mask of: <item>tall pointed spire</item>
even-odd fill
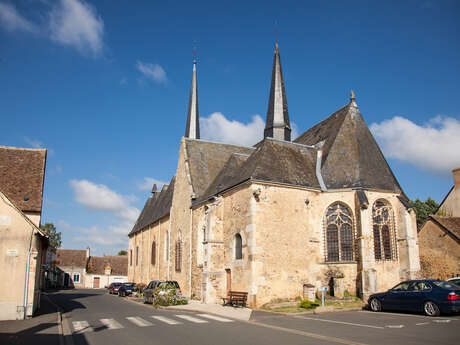
[[[193,71],[188,109],[188,114],[186,128],[185,137],[196,139],[200,139],[199,117],[198,106],[197,78],[196,77],[196,54],[194,49]]]
[[[286,97],[281,65],[278,43],[276,43],[275,49],[271,83],[270,94],[265,127],[264,133],[264,137],[270,137],[281,140],[291,141],[291,132],[287,101]]]

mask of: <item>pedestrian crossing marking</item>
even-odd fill
[[[89,332],[93,331],[93,328],[88,325],[90,324],[86,321],[75,321],[73,322],[72,322],[75,334],[76,333],[80,333]]]
[[[171,325],[181,324],[183,323],[166,317],[160,316],[150,316],[155,319]]]
[[[208,321],[200,319],[187,315],[175,315],[175,316],[185,320],[190,321],[196,323],[208,323]]]
[[[233,322],[233,320],[217,316],[208,314],[197,314],[198,316],[214,320],[222,322]]]
[[[121,324],[114,319],[100,319],[101,323],[109,329],[117,329],[124,328]]]
[[[126,317],[126,319],[138,326],[141,327],[151,326],[154,325],[150,322],[140,317]]]

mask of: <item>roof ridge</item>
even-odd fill
[[[9,146],[0,145],[0,149],[20,150],[25,151],[47,151],[47,149],[45,148],[25,148]]]
[[[209,143],[221,145],[235,146],[238,147],[248,148],[255,149],[251,146],[239,145],[237,144],[221,142],[209,140],[199,139],[189,138],[185,137],[183,138],[187,141],[195,141]]]

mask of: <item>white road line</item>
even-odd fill
[[[388,315],[392,315],[404,317],[415,317],[427,319],[431,319],[433,317],[429,316],[423,315],[406,314],[398,313],[386,312],[378,313],[370,311],[364,310],[358,311],[360,313],[370,313],[376,315],[376,316],[379,315],[383,316]],[[459,319],[453,319],[451,318],[447,320],[456,321]]]
[[[160,316],[150,316],[153,318],[160,321],[171,325],[181,324],[183,323],[166,317]]]
[[[434,321],[432,322],[441,323],[448,323],[452,320],[450,319],[436,319],[431,321]]]
[[[379,329],[383,329],[386,327],[377,326],[362,324],[346,322],[331,320],[315,318],[305,317],[299,316],[295,318],[312,320],[326,322],[341,324],[356,326],[363,327]]]
[[[415,324],[418,326],[422,325],[426,325],[430,323],[428,322],[424,322],[420,323]]]
[[[120,323],[113,319],[100,319],[101,323],[109,329],[116,329],[125,328]]]
[[[200,319],[187,315],[175,315],[175,316],[185,320],[190,321],[196,323],[208,323],[208,321]]]
[[[403,325],[388,325],[385,327],[390,328],[396,328],[394,329],[398,328],[402,328],[405,326]]]
[[[73,321],[72,324],[74,329],[74,333],[81,333],[90,332],[94,330],[92,327],[90,327],[88,322],[86,321]]]
[[[196,314],[199,316],[210,319],[222,322],[233,322],[233,320],[225,318],[220,317],[218,316],[206,314]]]
[[[142,317],[126,317],[126,319],[138,326],[141,327],[151,326],[154,325],[150,322],[141,318]]]

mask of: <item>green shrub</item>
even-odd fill
[[[157,288],[153,291],[153,307],[160,306],[183,305],[184,305],[188,304],[187,299],[181,295],[177,293],[177,291],[175,288],[166,290]]]
[[[345,290],[344,293],[344,297],[350,297],[351,295],[348,290]]]
[[[146,286],[146,284],[142,283],[138,283],[135,285],[135,289],[139,294],[143,294],[143,292]]]
[[[309,309],[313,309],[319,306],[319,304],[318,303],[312,302],[308,300],[304,300],[300,302],[299,305],[300,308]]]

